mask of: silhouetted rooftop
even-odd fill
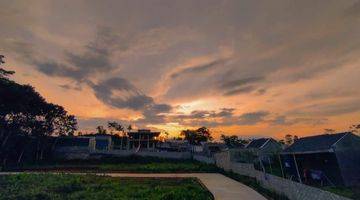
[[[318,135],[314,136],[304,137],[297,140],[290,146],[283,151],[283,153],[293,153],[298,152],[296,153],[303,152],[314,152],[327,151],[331,149],[334,144],[338,141],[344,136],[350,132],[343,132],[345,133],[329,134]]]

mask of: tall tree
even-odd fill
[[[222,134],[220,137],[220,138],[225,144],[228,148],[234,148],[243,147],[250,142],[247,140],[242,139],[240,138],[236,135],[227,136]]]
[[[13,74],[16,72],[12,71],[8,71],[0,67],[0,79],[8,79],[8,76]],[[0,66],[5,63],[5,57],[4,55],[0,55]]]
[[[359,124],[355,124],[350,126],[349,128],[350,130],[349,131],[355,134],[360,134],[360,122]]]
[[[285,144],[287,145],[291,145],[293,142],[293,138],[291,134],[286,134],[284,140],[285,140]]]
[[[127,127],[127,129],[129,132],[133,130],[133,128],[131,124]]]
[[[102,126],[98,126],[96,127],[97,133],[98,134],[107,134],[107,130]]]
[[[209,129],[205,127],[202,127],[195,130],[191,130],[187,129],[188,130],[183,130],[181,133],[181,135],[185,137],[185,141],[186,139],[190,144],[194,145],[198,145],[202,142],[205,142],[210,141],[213,139],[211,135],[211,133]]]
[[[125,133],[125,129],[124,126],[117,122],[114,121],[110,122],[109,120],[108,125],[108,127],[112,133],[115,132],[120,132],[123,137]]]
[[[284,142],[285,144],[285,145],[289,146],[295,142],[297,139],[298,141],[298,137],[299,136],[295,135],[294,136],[290,134],[286,134],[284,138],[284,140],[280,140],[279,142],[281,143]]]
[[[26,147],[26,141],[23,141],[23,144],[14,148],[15,140],[21,136],[23,139],[30,136],[37,139],[36,157],[40,157],[47,143],[46,137],[52,135],[61,135],[72,134],[76,128],[77,123],[75,117],[67,114],[67,113],[63,107],[49,103],[38,93],[35,90],[32,86],[19,84],[9,79],[8,76],[15,72],[5,70],[1,68],[0,73],[0,155],[0,159],[5,166],[7,158],[11,155],[13,158],[17,151],[21,150],[19,161]],[[4,57],[0,55],[0,64],[4,63]]]

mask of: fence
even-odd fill
[[[231,161],[230,152],[226,151],[214,155],[216,165],[226,171],[232,171],[239,174],[255,178],[265,187],[272,190],[285,195],[292,200],[349,200],[349,199],[326,191],[286,179],[259,171],[254,168],[253,164],[239,163]]]

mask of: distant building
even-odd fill
[[[123,136],[103,134],[91,134],[84,136],[63,137],[59,137],[55,140],[54,149],[55,154],[59,156],[64,156],[72,158],[86,159],[88,157],[93,154],[112,154],[119,150],[124,152],[126,151],[130,153],[140,151],[153,151],[158,141],[157,138],[161,132],[154,132],[147,130],[142,129],[137,131],[129,132],[127,136]]]
[[[282,158],[284,169],[288,174],[301,182],[332,185],[344,185],[348,186],[355,185],[360,185],[360,137],[348,132],[343,133],[319,135],[301,138],[296,141],[282,152]]]
[[[250,142],[245,148],[254,152],[259,156],[272,155],[279,153],[282,149],[281,145],[275,140],[271,138],[261,138],[259,139],[255,139],[251,141]]]
[[[58,137],[55,141],[55,147],[57,152],[73,151],[76,152],[88,152],[95,148],[95,144],[94,139],[93,137],[85,137],[81,136],[79,137]]]
[[[202,152],[205,156],[212,157],[214,154],[219,152],[225,149],[226,149],[226,145],[222,143],[208,142],[207,142],[202,145],[203,147],[203,152]]]
[[[94,143],[94,148],[91,150],[100,151],[104,151],[104,152],[112,150],[113,148],[112,136],[110,135],[102,135],[98,134],[93,137]]]
[[[138,131],[128,132],[128,139],[127,148],[128,150],[133,149],[142,149],[151,150],[155,149],[155,147],[158,141],[157,138],[160,134],[160,132],[153,132],[147,129],[139,129]]]
[[[163,142],[158,142],[156,146],[157,150],[163,151],[174,152],[182,152],[189,151],[190,149],[190,145],[188,141],[186,140],[180,140],[172,139],[170,140],[166,140]]]

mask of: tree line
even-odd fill
[[[73,135],[77,128],[77,121],[74,115],[70,115],[62,106],[47,102],[30,84],[22,85],[8,78],[16,72],[6,70],[1,67],[5,62],[4,56],[0,55],[0,142],[0,165],[2,169],[10,162],[22,163],[24,154],[30,155],[28,159],[31,161],[43,160],[46,151],[52,148],[51,143],[53,140],[50,136]]]

